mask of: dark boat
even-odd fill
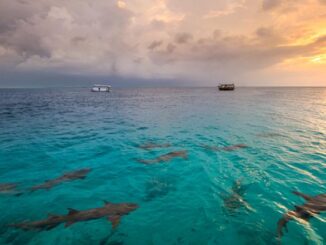
[[[231,91],[235,89],[235,85],[233,84],[221,84],[218,86],[219,90],[224,91]]]

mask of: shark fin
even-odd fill
[[[68,208],[69,212],[68,215],[72,215],[78,213],[78,210],[72,209],[73,208]]]
[[[112,228],[114,229],[119,225],[121,216],[119,215],[112,215],[108,217],[108,219],[112,224]]]
[[[311,200],[313,198],[310,196],[297,191],[293,191],[293,195],[294,194],[303,198],[307,201]]]
[[[112,203],[106,200],[103,200],[104,204],[107,205]]]
[[[72,221],[67,221],[65,224],[65,228],[66,228],[72,225],[73,224],[75,223]]]

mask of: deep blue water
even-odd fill
[[[240,88],[232,92],[220,92],[213,88],[173,88],[167,89],[115,89],[110,93],[92,93],[87,89],[0,89],[0,183],[16,183],[18,188],[10,193],[0,193],[0,244],[252,244],[277,244],[276,233],[277,222],[285,212],[305,202],[290,192],[296,190],[312,195],[326,193],[326,88]],[[138,209],[122,218],[120,225],[114,231],[106,218],[77,223],[67,228],[62,225],[47,231],[24,231],[7,225],[28,220],[32,221],[46,218],[48,213],[67,214],[67,207],[82,210],[103,206],[103,199],[114,203],[130,202],[139,204]],[[306,223],[291,221],[282,239],[282,244],[324,244],[326,239],[326,217],[324,213]],[[33,186],[81,168],[92,168],[86,179],[63,183],[49,190],[27,191]],[[174,158],[169,161],[148,165],[138,162],[137,159],[152,159],[163,154],[181,150],[188,151],[188,159]],[[171,146],[147,150],[138,147],[145,143],[166,144]],[[247,147],[227,151],[222,148],[244,143]],[[241,191],[231,192],[237,181]],[[228,200],[235,198],[235,205],[228,205]],[[15,192],[24,192],[19,197]]]

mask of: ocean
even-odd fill
[[[180,244],[280,244],[326,244],[326,214],[322,213],[306,222],[295,220],[290,220],[280,241],[277,237],[277,223],[285,213],[304,203],[304,199],[291,192],[295,190],[313,196],[326,193],[326,88],[237,88],[234,92],[219,91],[215,88],[170,88],[114,89],[109,93],[93,93],[87,88],[67,88],[63,89],[0,89],[0,184],[11,183],[13,187],[0,191],[0,244],[147,244],[151,245]],[[46,219],[48,214],[67,215],[67,209],[85,210],[104,206],[104,201],[115,203],[134,203],[138,205],[137,209],[122,217],[118,226],[114,230],[107,217],[79,222],[67,227],[62,224],[47,230],[23,230],[10,225],[30,221]],[[61,176],[68,172],[84,169],[92,169],[85,178],[72,179],[57,183],[51,188],[31,191],[32,187]]]

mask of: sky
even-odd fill
[[[0,0],[0,87],[84,86],[88,84],[110,82],[116,86],[214,86],[221,82],[233,82],[240,86],[326,86],[326,0],[145,0]]]

